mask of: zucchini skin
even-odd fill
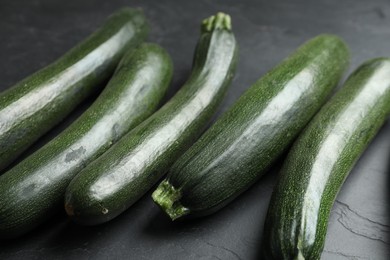
[[[307,42],[288,58],[252,85],[220,119],[173,165],[166,178],[152,195],[154,200],[173,220],[186,216],[201,216],[213,213],[225,205],[247,189],[262,176],[271,165],[289,146],[298,134],[320,108],[338,82],[348,64],[348,48],[340,38],[330,35],[320,35]]]
[[[237,53],[237,44],[234,36],[230,28],[230,16],[219,13],[204,21],[201,35],[195,52],[192,72],[188,80],[175,96],[158,111],[139,126],[126,135],[108,151],[77,175],[70,184],[65,194],[65,209],[72,220],[85,225],[94,225],[109,221],[130,207],[156,183],[173,163],[191,144],[201,133],[206,124],[211,118],[224,96],[233,76],[236,65]]]
[[[33,74],[0,94],[0,170],[4,169],[41,136],[62,120],[79,104],[87,97],[100,90],[100,85],[111,76],[124,52],[130,48],[138,45],[147,36],[148,28],[143,13],[139,10],[124,8],[110,16],[104,25],[86,39],[53,63]]]
[[[109,83],[98,98],[87,111],[62,133],[50,142],[0,177],[0,238],[12,238],[24,234],[46,220],[61,207],[66,188],[73,177],[88,164],[97,158],[122,136],[149,116],[156,110],[167,89],[172,76],[173,65],[167,52],[157,45],[153,44],[142,44],[138,49],[129,51],[125,54]]]
[[[344,85],[320,111],[296,141],[289,154],[281,170],[279,179],[275,187],[271,200],[265,224],[265,232],[263,238],[263,253],[267,259],[320,259],[324,245],[329,215],[337,194],[353,166],[390,114],[390,58],[378,58],[366,62],[351,74]]]

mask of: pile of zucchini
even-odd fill
[[[50,218],[65,203],[66,212],[74,222],[86,225],[95,225],[109,221],[125,211],[167,174],[152,194],[153,201],[173,220],[208,215],[222,208],[250,187],[289,149],[288,155],[279,174],[268,211],[261,250],[265,259],[319,259],[324,245],[329,215],[337,194],[356,161],[390,115],[390,58],[378,58],[365,62],[350,75],[343,87],[330,97],[349,65],[349,49],[342,39],[333,35],[320,35],[310,40],[252,85],[205,133],[201,134],[221,102],[234,75],[238,57],[238,46],[232,30],[230,15],[219,13],[204,20],[201,26],[201,34],[195,50],[191,74],[180,90],[167,102],[159,107],[172,78],[173,66],[169,54],[161,47],[152,43],[143,43],[148,33],[148,25],[142,11],[125,8],[110,16],[102,27],[55,62],[32,75],[0,94],[0,170],[4,170],[29,146],[68,115],[83,100],[99,90],[99,86],[110,79],[97,99],[78,119],[54,139],[25,159],[0,175],[0,238],[7,239],[21,236]]]

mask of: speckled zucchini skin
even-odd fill
[[[158,111],[139,126],[130,132],[97,160],[92,163],[73,179],[67,190],[65,200],[65,207],[68,214],[75,221],[82,224],[91,225],[105,222],[117,216],[133,204],[157,182],[166,172],[172,164],[190,145],[201,133],[207,123],[213,115],[222,99],[233,76],[236,65],[237,51],[237,44],[234,36],[230,28],[230,16],[220,13],[204,21],[201,35],[195,52],[192,72],[189,79],[173,98]]]
[[[265,233],[263,237],[263,251],[267,259],[320,259],[324,245],[330,211],[337,195],[343,183],[357,160],[383,124],[390,114],[390,58],[378,58],[367,62],[360,66],[347,80],[344,85],[327,104],[323,107],[296,141],[288,155],[280,173],[280,177],[273,193],[265,225]]]
[[[342,40],[335,36],[329,35],[321,35],[307,42],[288,58],[251,86],[225,114],[176,162],[169,171],[167,179],[163,181],[153,194],[153,198],[156,202],[173,220],[187,215],[200,216],[212,213],[225,205],[244,191],[260,178],[278,157],[283,153],[322,105],[337,84],[348,64],[348,49]]]
[[[142,11],[125,8],[112,15],[101,28],[84,41],[69,51],[55,62],[28,77],[0,94],[0,171],[7,166],[19,155],[41,136],[64,118],[82,101],[88,96],[98,91],[103,82],[111,76],[120,59],[126,50],[139,44],[146,37],[148,29]]]
[[[89,163],[98,157],[129,130],[139,124],[156,110],[168,87],[172,74],[172,62],[166,51],[154,44],[142,44],[138,49],[128,51],[121,61],[114,75],[99,97],[87,111],[61,134],[43,147],[0,177],[0,238],[9,238],[23,234],[35,227],[47,219],[61,207],[66,187],[74,176]]]

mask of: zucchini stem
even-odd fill
[[[217,13],[217,14],[203,20],[202,25],[202,32],[210,32],[216,29],[221,29],[228,30],[230,31],[232,27],[231,24],[231,17],[227,14],[220,12]]]
[[[153,193],[152,197],[156,204],[161,207],[166,214],[173,220],[175,220],[188,214],[189,213],[189,209],[185,207],[180,203],[179,199],[181,198],[181,194],[179,190],[175,189],[167,180],[164,180],[157,188]]]

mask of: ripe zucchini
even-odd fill
[[[273,193],[265,225],[265,233],[263,239],[263,251],[267,259],[320,259],[325,240],[328,220],[333,203],[343,183],[357,160],[383,124],[390,114],[390,58],[378,58],[369,61],[360,66],[347,80],[345,84],[327,104],[323,107],[296,141],[287,158],[282,168],[278,182]]]
[[[225,205],[251,186],[254,182],[260,178],[278,157],[282,154],[325,101],[328,96],[339,80],[348,63],[348,49],[342,40],[335,36],[329,35],[321,35],[309,41],[278,66],[269,72],[248,89],[228,111],[175,163],[169,172],[167,177],[154,192],[152,196],[155,202],[174,220],[189,214],[193,216],[200,216],[212,213]]]
[[[144,40],[148,31],[144,15],[141,11],[125,8],[110,16],[103,26],[88,38],[53,63],[30,76],[0,94],[0,171],[6,167],[41,136],[64,118],[79,104],[88,96],[99,90],[99,85],[111,76],[120,59],[126,50],[137,45]]]
[[[0,177],[0,238],[10,238],[20,235],[30,230],[50,217],[61,206],[66,188],[72,178],[89,163],[97,158],[130,129],[137,125],[153,113],[157,108],[168,87],[172,74],[172,62],[165,50],[155,44],[143,44],[137,49],[128,51],[121,61],[111,80],[98,98],[87,111],[60,135]]]
[[[231,30],[230,17],[225,14],[219,13],[204,21],[201,36],[195,52],[193,69],[189,79],[174,97],[157,112],[136,128],[126,135],[108,151],[77,175],[70,184],[67,190],[65,198],[65,208],[69,216],[78,223],[89,225],[103,223],[119,215],[134,203],[158,181],[180,154],[182,154],[200,134],[221,101],[233,76],[236,65],[237,51],[237,43]]]

